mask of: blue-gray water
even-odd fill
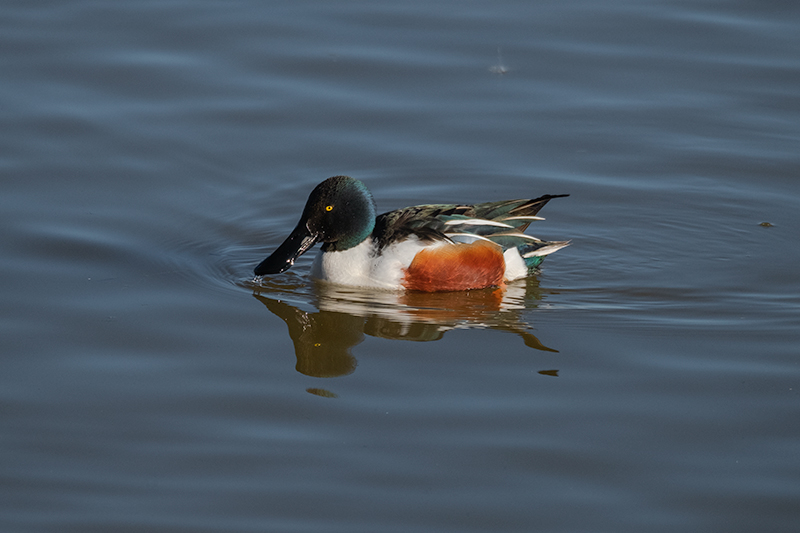
[[[561,531],[565,532],[796,531],[800,508],[800,8],[787,2],[574,1],[556,2],[333,2],[99,1],[5,2],[0,9],[0,285],[0,531],[7,532],[79,531],[240,532]],[[313,286],[305,279],[312,256],[260,286],[252,283],[252,270],[291,230],[313,185],[335,174],[349,174],[368,183],[382,211],[417,203],[469,202],[570,193],[546,206],[531,233],[574,244],[548,258],[539,274],[505,292],[395,297]]]

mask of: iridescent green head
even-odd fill
[[[295,260],[309,249],[317,242],[324,242],[323,251],[342,251],[356,246],[368,238],[374,229],[377,212],[373,198],[366,186],[360,181],[347,176],[334,176],[320,183],[311,193],[296,228],[276,251],[256,267],[255,275],[273,274],[285,271],[292,266]]]

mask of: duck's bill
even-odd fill
[[[297,258],[313,246],[318,241],[318,236],[311,233],[303,222],[300,222],[285,241],[268,257],[257,266],[254,270],[256,276],[260,276],[280,273],[289,269],[294,263]]]

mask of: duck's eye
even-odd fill
[[[325,208],[325,210],[329,212],[333,210],[333,206],[331,205],[327,205]]]

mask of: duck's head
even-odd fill
[[[268,257],[257,266],[254,271],[257,276],[280,273],[290,268],[297,258],[318,242],[325,243],[323,251],[339,251],[351,248],[359,244],[369,237],[375,226],[376,210],[375,203],[369,191],[361,181],[345,176],[336,176],[323,181],[311,192],[300,220],[295,228],[285,241]]]

